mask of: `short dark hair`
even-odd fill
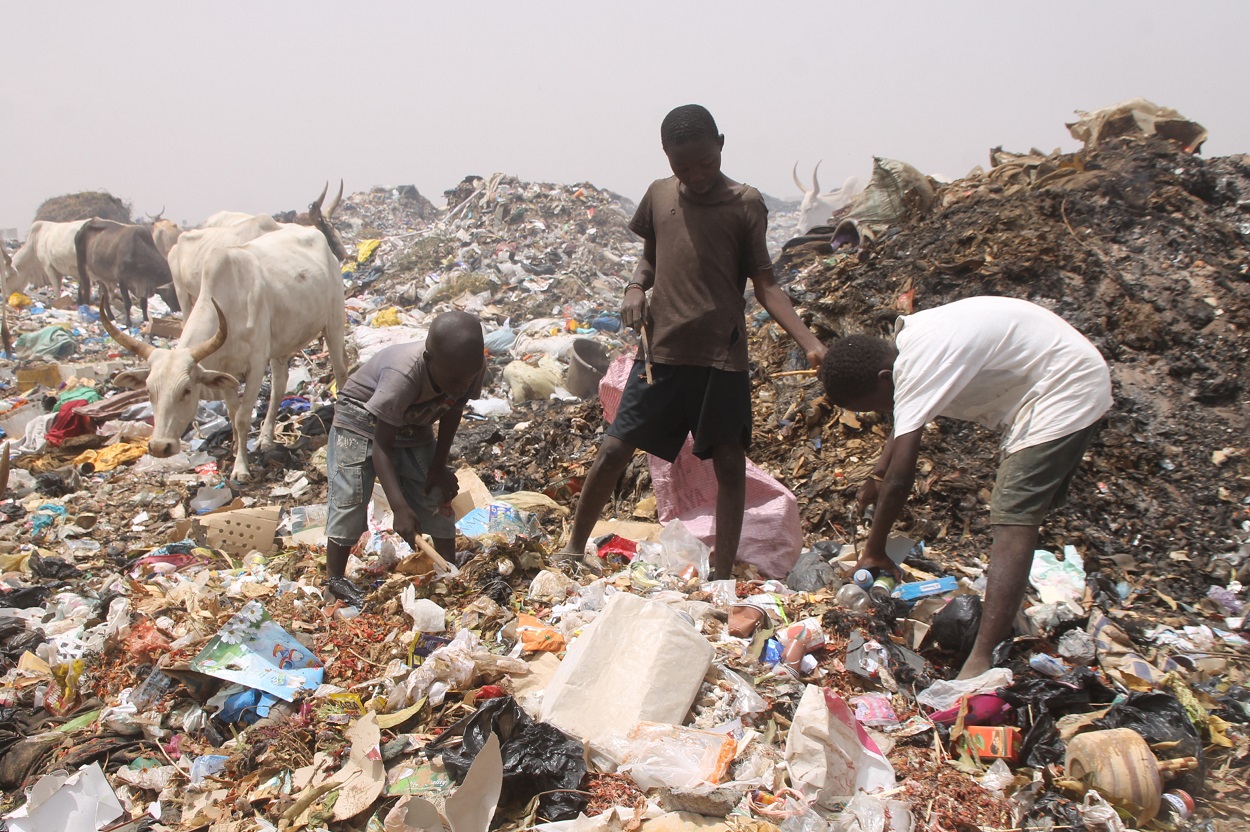
[[[828,399],[840,407],[857,400],[871,393],[877,383],[880,371],[891,369],[896,355],[896,350],[892,342],[882,338],[866,335],[852,335],[841,338],[829,346],[821,364],[819,374]]]
[[[664,119],[661,126],[662,147],[667,148],[690,141],[708,138],[714,139],[720,135],[715,122],[710,112],[702,106],[693,104],[680,106],[670,111]]]

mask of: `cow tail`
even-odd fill
[[[76,258],[79,275],[79,287],[78,302],[79,306],[89,305],[91,289],[90,280],[87,269],[87,246],[91,236],[99,230],[95,220],[91,219],[87,221],[77,233],[75,237]]]

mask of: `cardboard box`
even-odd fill
[[[33,401],[8,411],[0,416],[0,427],[4,430],[6,435],[12,439],[21,440],[25,433],[26,427],[32,420],[44,414],[41,407]]]
[[[967,726],[965,729],[981,759],[1003,759],[1009,763],[1018,762],[1022,743],[1021,733],[1018,728],[1007,726]]]
[[[169,537],[170,543],[190,538],[207,547],[221,550],[233,555],[242,556],[254,551],[269,555],[277,550],[275,535],[280,519],[281,508],[277,506],[241,508],[241,500],[236,499],[232,504],[218,511],[188,519],[178,523]]]
[[[611,534],[616,534],[623,538],[639,542],[658,542],[663,530],[663,526],[657,523],[642,522],[638,521],[610,519],[598,521],[593,528],[590,536],[591,540]]]
[[[59,365],[55,364],[46,364],[26,369],[19,369],[17,373],[18,389],[24,392],[39,386],[55,389],[61,384],[62,378]]]
[[[98,381],[111,378],[113,374],[121,370],[125,365],[119,361],[100,361],[102,362],[67,364],[59,364],[60,378],[65,381],[75,378],[81,381]]]
[[[154,317],[150,323],[150,334],[155,337],[172,338],[180,337],[183,326],[183,321],[175,318],[170,318]]]
[[[485,484],[470,467],[462,467],[456,473],[459,489],[458,493],[451,503],[457,522],[475,508],[487,508],[491,503],[491,496]]]

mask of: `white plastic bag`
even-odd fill
[[[938,680],[916,696],[916,701],[936,711],[944,710],[956,706],[964,696],[986,693],[992,693],[999,688],[1010,686],[1013,680],[1012,670],[1005,668],[992,668],[979,676],[965,680]]]
[[[417,599],[415,593],[415,587],[409,583],[402,592],[400,599],[403,610],[413,621],[413,630],[424,633],[440,633],[446,629],[446,611],[431,599]]]
[[[736,752],[736,743],[731,736],[672,725],[642,722],[631,732],[626,744],[626,757],[620,771],[629,775],[639,787],[645,790],[664,787],[675,788],[693,788],[706,783],[715,784],[723,781]]]

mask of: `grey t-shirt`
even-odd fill
[[[481,374],[463,397],[455,399],[435,389],[424,366],[425,341],[392,345],[381,350],[350,376],[340,392],[333,425],[372,438],[377,419],[400,428],[395,447],[409,447],[432,443],[435,438],[432,426],[452,407],[463,407],[467,401],[481,396]]]

